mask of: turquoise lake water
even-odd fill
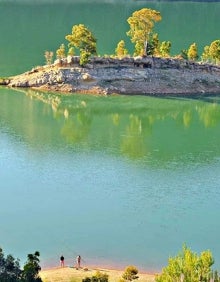
[[[220,164],[220,109],[218,97],[207,98],[207,100],[165,99],[146,97],[93,97],[76,95],[63,97],[57,94],[40,94],[32,91],[24,92],[0,89],[0,134],[1,150],[0,157],[1,201],[0,209],[1,221],[1,243],[7,250],[23,257],[28,253],[36,249],[41,251],[42,266],[57,265],[60,252],[66,256],[68,265],[79,252],[88,264],[119,265],[136,264],[140,269],[157,270],[165,264],[168,256],[176,253],[185,242],[196,251],[211,249],[218,265],[220,261],[219,236]],[[43,97],[45,102],[39,101]]]
[[[213,252],[216,270],[220,268],[220,248],[219,244],[220,226],[219,218],[220,184],[220,97],[204,97],[200,99],[167,98],[167,99],[137,96],[122,96],[100,97],[81,95],[67,95],[0,89],[0,186],[1,190],[0,217],[0,244],[6,253],[10,253],[24,261],[27,254],[38,250],[41,254],[41,263],[43,267],[59,264],[59,255],[64,254],[68,265],[73,263],[77,254],[81,254],[84,265],[98,265],[120,267],[132,264],[143,270],[158,271],[167,263],[167,257],[177,254],[184,242],[195,251],[199,252],[209,248]],[[143,6],[152,7],[161,11],[163,19],[158,28],[163,40],[170,39],[173,43],[174,53],[195,41],[203,47],[219,37],[219,19],[220,3],[170,3],[166,2],[128,1],[100,3],[81,1],[41,1],[35,2],[19,1],[15,3],[0,1],[1,14],[0,77],[21,72],[44,62],[43,54],[45,50],[56,50],[63,41],[64,36],[70,31],[73,24],[83,22],[93,29],[97,35],[100,53],[112,53],[117,43],[128,29],[126,18],[136,9]]]

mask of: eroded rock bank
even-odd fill
[[[123,94],[139,94],[154,95],[175,94],[188,95],[210,93],[208,94],[220,93],[220,66],[205,64],[201,64],[178,59],[148,57],[144,58],[125,58],[121,59],[105,58],[96,57],[91,59],[89,63],[82,68],[79,64],[79,57],[68,57],[61,60],[56,60],[53,65],[34,68],[30,71],[10,78],[7,84],[10,87],[29,87],[54,91],[75,93],[110,94],[114,93]]]

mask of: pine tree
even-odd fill
[[[131,41],[135,44],[135,54],[138,55],[142,55],[140,56],[146,55],[146,51],[148,42],[154,26],[154,23],[159,21],[161,20],[161,16],[159,11],[154,10],[146,8],[142,9],[134,12],[131,17],[129,17],[127,21],[130,26],[130,30],[126,34],[131,37]]]
[[[205,46],[202,54],[201,58],[203,62],[207,62],[206,63],[211,61],[211,58],[209,50],[210,46]]]
[[[65,45],[63,44],[61,44],[59,48],[59,49],[56,50],[56,55],[57,59],[62,59],[66,57],[65,50]]]
[[[220,40],[216,40],[212,42],[209,48],[209,52],[211,59],[212,57],[213,62],[217,64],[218,63],[220,62]]]
[[[84,65],[88,62],[89,58],[91,55],[95,55],[97,53],[96,48],[96,40],[94,36],[90,30],[82,24],[78,24],[80,25],[74,25],[72,28],[72,33],[68,35],[65,37],[69,42],[69,47],[73,47],[79,50],[80,54],[80,65]]]
[[[126,56],[128,53],[127,49],[125,48],[125,44],[124,40],[121,40],[117,45],[116,49],[115,50],[116,55],[118,58],[122,58]]]
[[[193,60],[193,61],[197,60],[199,56],[198,55],[198,50],[197,45],[198,44],[194,43],[192,44],[191,44],[188,50],[187,55],[189,60]]]

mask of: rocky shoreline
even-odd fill
[[[0,84],[10,87],[28,87],[51,91],[56,91],[70,93],[100,94],[105,95],[116,93],[117,94],[131,94],[154,95],[162,96],[165,95],[192,95],[215,94],[220,93],[220,66],[204,64],[171,58],[146,57],[130,58],[130,57],[121,59],[98,57],[91,58],[90,62],[82,68],[79,64],[79,57],[69,57],[57,60],[51,65],[34,68],[30,71],[0,81]]]

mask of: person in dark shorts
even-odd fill
[[[62,254],[60,258],[60,263],[61,267],[64,267],[64,256]]]
[[[79,269],[81,266],[81,257],[79,254],[76,259],[76,269]]]

